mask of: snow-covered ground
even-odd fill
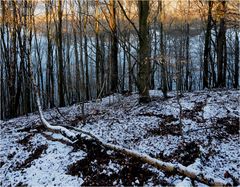
[[[138,104],[138,94],[128,96],[116,95],[103,98],[102,101],[85,103],[86,122],[84,125],[81,116],[81,106],[76,105],[59,109],[65,117],[63,118],[55,109],[44,111],[44,116],[52,125],[72,125],[90,132],[108,142],[144,153],[167,162],[178,162],[193,169],[200,170],[205,174],[231,182],[231,178],[225,178],[229,172],[237,181],[240,177],[239,126],[240,109],[239,102],[239,91],[230,90],[226,91],[201,91],[189,93],[184,93],[180,100],[182,110],[180,115],[180,107],[177,101],[175,92],[171,92],[168,99],[164,100],[160,91],[155,90],[150,92],[153,101],[148,104]],[[1,122],[0,179],[1,186],[27,185],[32,186],[68,186],[93,185],[185,185],[189,182],[188,178],[159,171],[150,166],[128,158],[123,155],[107,150],[96,149],[88,145],[79,147],[73,146],[61,135],[48,131],[41,127],[38,113]],[[193,185],[202,185],[196,181]],[[180,116],[182,124],[180,124]]]

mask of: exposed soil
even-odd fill
[[[188,109],[182,111],[182,117],[185,118],[190,119],[199,123],[202,123],[206,121],[204,119],[199,117],[199,112],[202,112],[204,107],[207,104],[204,102],[196,102],[194,107],[192,107],[194,108],[190,110]]]
[[[225,131],[230,134],[234,135],[235,134],[239,134],[239,118],[235,117],[224,117],[226,118],[221,118],[217,119],[217,122],[216,123],[224,126],[225,127]]]
[[[175,160],[185,166],[187,166],[194,163],[197,157],[198,158],[199,158],[200,150],[198,145],[196,142],[192,142],[186,143],[187,142],[182,142],[178,147],[178,149],[173,153],[171,155],[165,156],[162,152],[158,155],[156,156],[162,160],[167,161],[171,161]]]
[[[163,123],[161,123],[158,128],[150,129],[148,132],[152,135],[157,136],[162,135],[160,136],[171,135],[178,136],[182,135],[182,129],[180,125],[178,124],[174,124],[166,125]]]
[[[114,152],[109,153],[103,148],[95,142],[91,140],[77,143],[77,147],[87,152],[87,156],[83,159],[69,165],[67,174],[75,176],[81,176],[84,180],[83,186],[98,186],[121,185],[127,186],[138,185],[143,186],[149,179],[155,185],[165,185],[163,186],[169,185],[167,181],[159,179],[157,175],[148,169],[140,162],[132,158],[128,158],[121,154]]]
[[[9,160],[13,159],[13,158],[16,154],[16,152],[11,152],[13,153],[8,154],[7,159]]]
[[[2,161],[1,161],[0,162],[0,168],[6,163]]]
[[[28,185],[21,182],[20,182],[15,186],[18,187],[27,187]]]
[[[16,170],[18,170],[30,167],[31,166],[31,162],[34,160],[38,159],[41,155],[48,147],[47,145],[41,145],[37,147],[29,156],[23,163],[18,163],[15,169]]]
[[[169,123],[173,122],[178,121],[178,119],[172,115],[157,114],[155,114],[151,112],[147,112],[145,113],[141,113],[137,115],[140,116],[144,116],[153,117],[151,116],[160,118],[164,121],[161,123]]]
[[[17,143],[21,144],[25,146],[26,146],[30,143],[29,142],[34,135],[35,134],[31,133],[29,134],[22,139],[18,140]]]

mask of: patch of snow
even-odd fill
[[[184,180],[176,184],[175,187],[192,187],[191,180],[187,177],[185,178],[184,179]]]
[[[201,108],[191,114],[197,119],[186,116],[182,119],[182,135],[174,135],[166,133],[165,135],[153,134],[149,132],[155,129],[160,129],[164,126],[179,125],[179,106],[176,99],[176,92],[171,92],[167,94],[171,97],[166,100],[157,99],[147,104],[138,104],[138,95],[134,94],[127,97],[117,94],[112,95],[95,102],[92,101],[84,104],[85,114],[90,114],[87,122],[83,127],[81,122],[76,126],[90,132],[106,142],[121,146],[127,148],[155,157],[161,153],[166,158],[171,157],[175,151],[177,151],[182,142],[195,142],[199,145],[200,153],[193,164],[188,166],[189,169],[200,171],[206,174],[210,174],[225,181],[223,174],[227,171],[237,178],[239,178],[240,174],[239,170],[240,166],[239,160],[240,156],[239,147],[239,139],[238,134],[224,134],[218,137],[216,133],[225,133],[224,128],[216,129],[212,128],[217,119],[228,117],[240,117],[239,91],[201,91],[189,93],[184,93],[180,100],[183,110],[194,110],[196,103],[201,103]],[[9,185],[15,186],[20,182],[33,186],[55,185],[60,186],[79,186],[84,182],[82,177],[67,175],[67,166],[86,157],[86,152],[79,150],[75,153],[72,147],[58,141],[60,139],[65,139],[62,135],[50,132],[40,133],[33,129],[28,132],[21,132],[18,130],[27,127],[32,127],[40,122],[38,114],[31,114],[28,116],[24,116],[6,121],[0,121],[1,132],[0,151],[1,162],[4,162],[0,170],[0,178],[3,187]],[[19,170],[14,169],[18,162],[21,163],[28,158],[32,151],[40,145],[47,145],[48,147],[37,159],[33,160],[30,167]],[[147,166],[150,170],[155,172],[170,184],[183,185],[188,185],[188,179],[182,179],[177,176],[166,176],[160,171],[152,167]],[[60,110],[68,119],[72,119],[81,114],[81,105],[74,105],[69,107],[60,108]],[[124,166],[114,163],[110,159],[107,166],[101,171],[109,175],[120,170]],[[44,116],[50,123],[56,124],[55,119],[60,115],[53,109],[44,112]],[[151,90],[149,94],[153,97],[162,97],[162,91],[158,90]],[[27,146],[17,143],[30,134],[32,135]],[[64,119],[58,119],[57,125],[65,124]],[[132,181],[135,185],[138,184],[138,179]],[[154,185],[153,181],[150,180],[146,183]],[[110,156],[114,151],[107,151]],[[52,137],[52,139],[47,139],[45,135]],[[121,184],[118,179],[115,184]],[[197,183],[197,185],[204,186],[203,184]],[[175,121],[170,121],[173,117]]]

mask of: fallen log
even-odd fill
[[[37,93],[36,98],[38,107],[38,111],[40,116],[41,121],[47,129],[49,129],[53,131],[56,131],[60,133],[64,136],[68,138],[68,139],[72,141],[76,140],[77,136],[76,134],[61,126],[54,126],[52,125],[44,118],[41,106],[39,95]]]
[[[48,121],[44,118],[43,114],[39,95],[37,87],[32,73],[31,75],[31,80],[34,86],[34,90],[36,97],[36,101],[40,118],[44,126],[48,129],[59,132],[64,136],[71,140],[72,141],[79,139],[83,139],[87,137],[87,136],[91,138],[104,147],[109,149],[114,150],[123,154],[136,158],[140,160],[144,163],[151,165],[157,169],[169,172],[174,172],[177,174],[188,177],[192,179],[211,186],[226,186],[233,185],[228,183],[223,180],[214,178],[206,175],[200,172],[186,167],[181,164],[173,164],[168,162],[164,162],[155,158],[153,158],[148,155],[144,153],[140,153],[136,151],[132,150],[116,145],[109,143],[108,143],[94,135],[89,132],[79,129],[72,127],[68,127],[75,131],[82,133],[80,134],[74,133],[69,130],[65,127],[61,126],[56,126],[50,125]],[[80,136],[83,134],[85,136]]]
[[[32,82],[35,95],[37,105],[40,118],[41,121],[46,128],[52,131],[58,132],[62,134],[65,138],[66,137],[71,141],[72,141],[76,140],[77,136],[76,134],[61,126],[54,126],[52,125],[44,118],[41,104],[40,99],[40,98],[37,85],[34,78],[33,73],[32,64],[30,61],[30,74],[29,78],[31,81]]]
[[[217,179],[210,176],[205,175],[201,172],[194,170],[184,166],[180,163],[174,164],[168,162],[164,162],[158,159],[150,157],[149,155],[132,150],[116,145],[109,143],[104,142],[102,139],[97,137],[89,132],[85,131],[84,130],[72,127],[68,127],[71,129],[81,133],[85,135],[85,136],[80,136],[80,133],[78,137],[79,138],[86,138],[86,136],[86,135],[90,137],[96,141],[96,142],[104,147],[109,149],[114,150],[123,154],[136,158],[140,160],[144,163],[146,163],[160,170],[171,172],[187,177],[202,183],[212,186],[229,186],[233,185],[221,179]]]

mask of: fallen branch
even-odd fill
[[[230,185],[223,180],[209,177],[210,176],[204,176],[202,173],[195,170],[190,169],[180,164],[173,164],[168,162],[164,162],[160,160],[150,157],[149,155],[132,150],[116,145],[109,143],[104,142],[103,140],[97,137],[89,132],[79,129],[72,127],[67,127],[72,129],[85,135],[85,136],[81,136],[81,134],[76,134],[72,132],[66,128],[62,126],[54,126],[50,125],[43,115],[40,99],[37,87],[34,79],[33,74],[32,72],[30,77],[32,82],[34,86],[34,91],[36,96],[36,100],[40,117],[41,120],[45,127],[48,129],[59,132],[64,136],[73,141],[79,139],[87,138],[86,137],[86,135],[90,137],[104,147],[122,153],[131,157],[137,158],[143,162],[153,166],[158,169],[161,170],[169,172],[174,172],[180,175],[188,177],[192,179],[208,185],[215,186],[225,186]],[[32,71],[32,66],[31,68],[31,73]]]
[[[46,128],[52,131],[55,131],[60,133],[64,136],[66,137],[71,141],[72,141],[76,140],[77,136],[76,134],[61,126],[54,126],[50,124],[49,123],[45,118],[44,118],[41,104],[40,99],[40,98],[37,85],[36,86],[35,80],[33,74],[32,63],[30,63],[30,77],[29,77],[32,83],[34,88],[34,92],[36,97],[36,101],[40,118],[41,121]]]
[[[46,119],[44,118],[41,106],[40,99],[37,91],[36,96],[37,103],[38,109],[38,110],[40,117],[40,118],[42,122],[46,128],[52,130],[52,131],[56,131],[60,133],[64,136],[71,140],[72,141],[76,140],[77,136],[76,134],[61,126],[56,126],[50,125]]]
[[[38,108],[40,116],[42,122],[48,129],[55,130],[59,132],[63,135],[71,140],[83,139],[81,138],[83,138],[80,133],[78,135],[68,130],[67,128],[69,128],[76,131],[88,136],[92,138],[101,145],[105,147],[106,148],[120,152],[131,157],[137,158],[138,159],[145,163],[149,164],[160,170],[166,171],[169,172],[174,172],[180,175],[185,176],[186,176],[192,179],[208,185],[215,186],[223,186],[230,185],[224,181],[224,180],[212,178],[208,176],[204,176],[202,173],[188,168],[180,164],[174,164],[166,162],[153,158],[146,154],[135,151],[116,145],[110,143],[106,143],[101,139],[97,137],[89,132],[78,129],[70,126],[66,128],[61,126],[53,126],[48,123],[45,119],[42,112],[39,96],[38,95],[37,100]]]
[[[212,186],[223,186],[232,185],[221,179],[218,179],[207,176],[200,172],[186,167],[181,164],[173,164],[168,162],[164,162],[158,159],[153,158],[146,154],[137,152],[137,151],[132,150],[116,145],[109,143],[103,142],[105,141],[97,137],[89,132],[85,131],[84,130],[72,127],[68,127],[71,129],[81,133],[85,135],[87,135],[92,138],[99,144],[106,148],[122,153],[131,157],[137,158],[143,162],[153,166],[158,169],[161,170],[178,174],[182,176],[185,176],[202,183]],[[81,136],[77,137],[80,138],[84,138]]]
[[[135,151],[116,145],[108,143],[106,143],[102,140],[89,132],[79,129],[72,127],[67,127],[73,130],[77,131],[85,135],[87,135],[94,139],[98,143],[106,148],[120,152],[131,157],[137,158],[145,163],[149,164],[160,170],[171,172],[174,172],[180,175],[185,176],[186,176],[192,179],[208,185],[215,186],[223,186],[230,185],[224,181],[224,180],[212,178],[208,176],[204,176],[202,173],[188,168],[180,164],[174,164],[166,162],[153,158],[146,154]],[[37,102],[40,116],[41,120],[47,128],[58,131],[65,136],[71,140],[82,139],[83,137],[78,134],[73,133],[66,128],[61,126],[53,126],[48,123],[45,119],[42,112],[40,101],[39,97],[37,97]]]
[[[136,158],[157,168],[157,169],[170,172],[175,172],[180,175],[185,176],[186,176],[192,179],[208,185],[215,186],[224,186],[229,185],[224,180],[212,178],[208,176],[204,176],[202,173],[188,168],[180,164],[174,164],[166,162],[161,161],[157,159],[153,158],[146,154],[141,153],[131,150],[124,148],[120,146],[114,145],[109,143],[105,143],[104,146],[110,149],[124,153],[129,156]]]

